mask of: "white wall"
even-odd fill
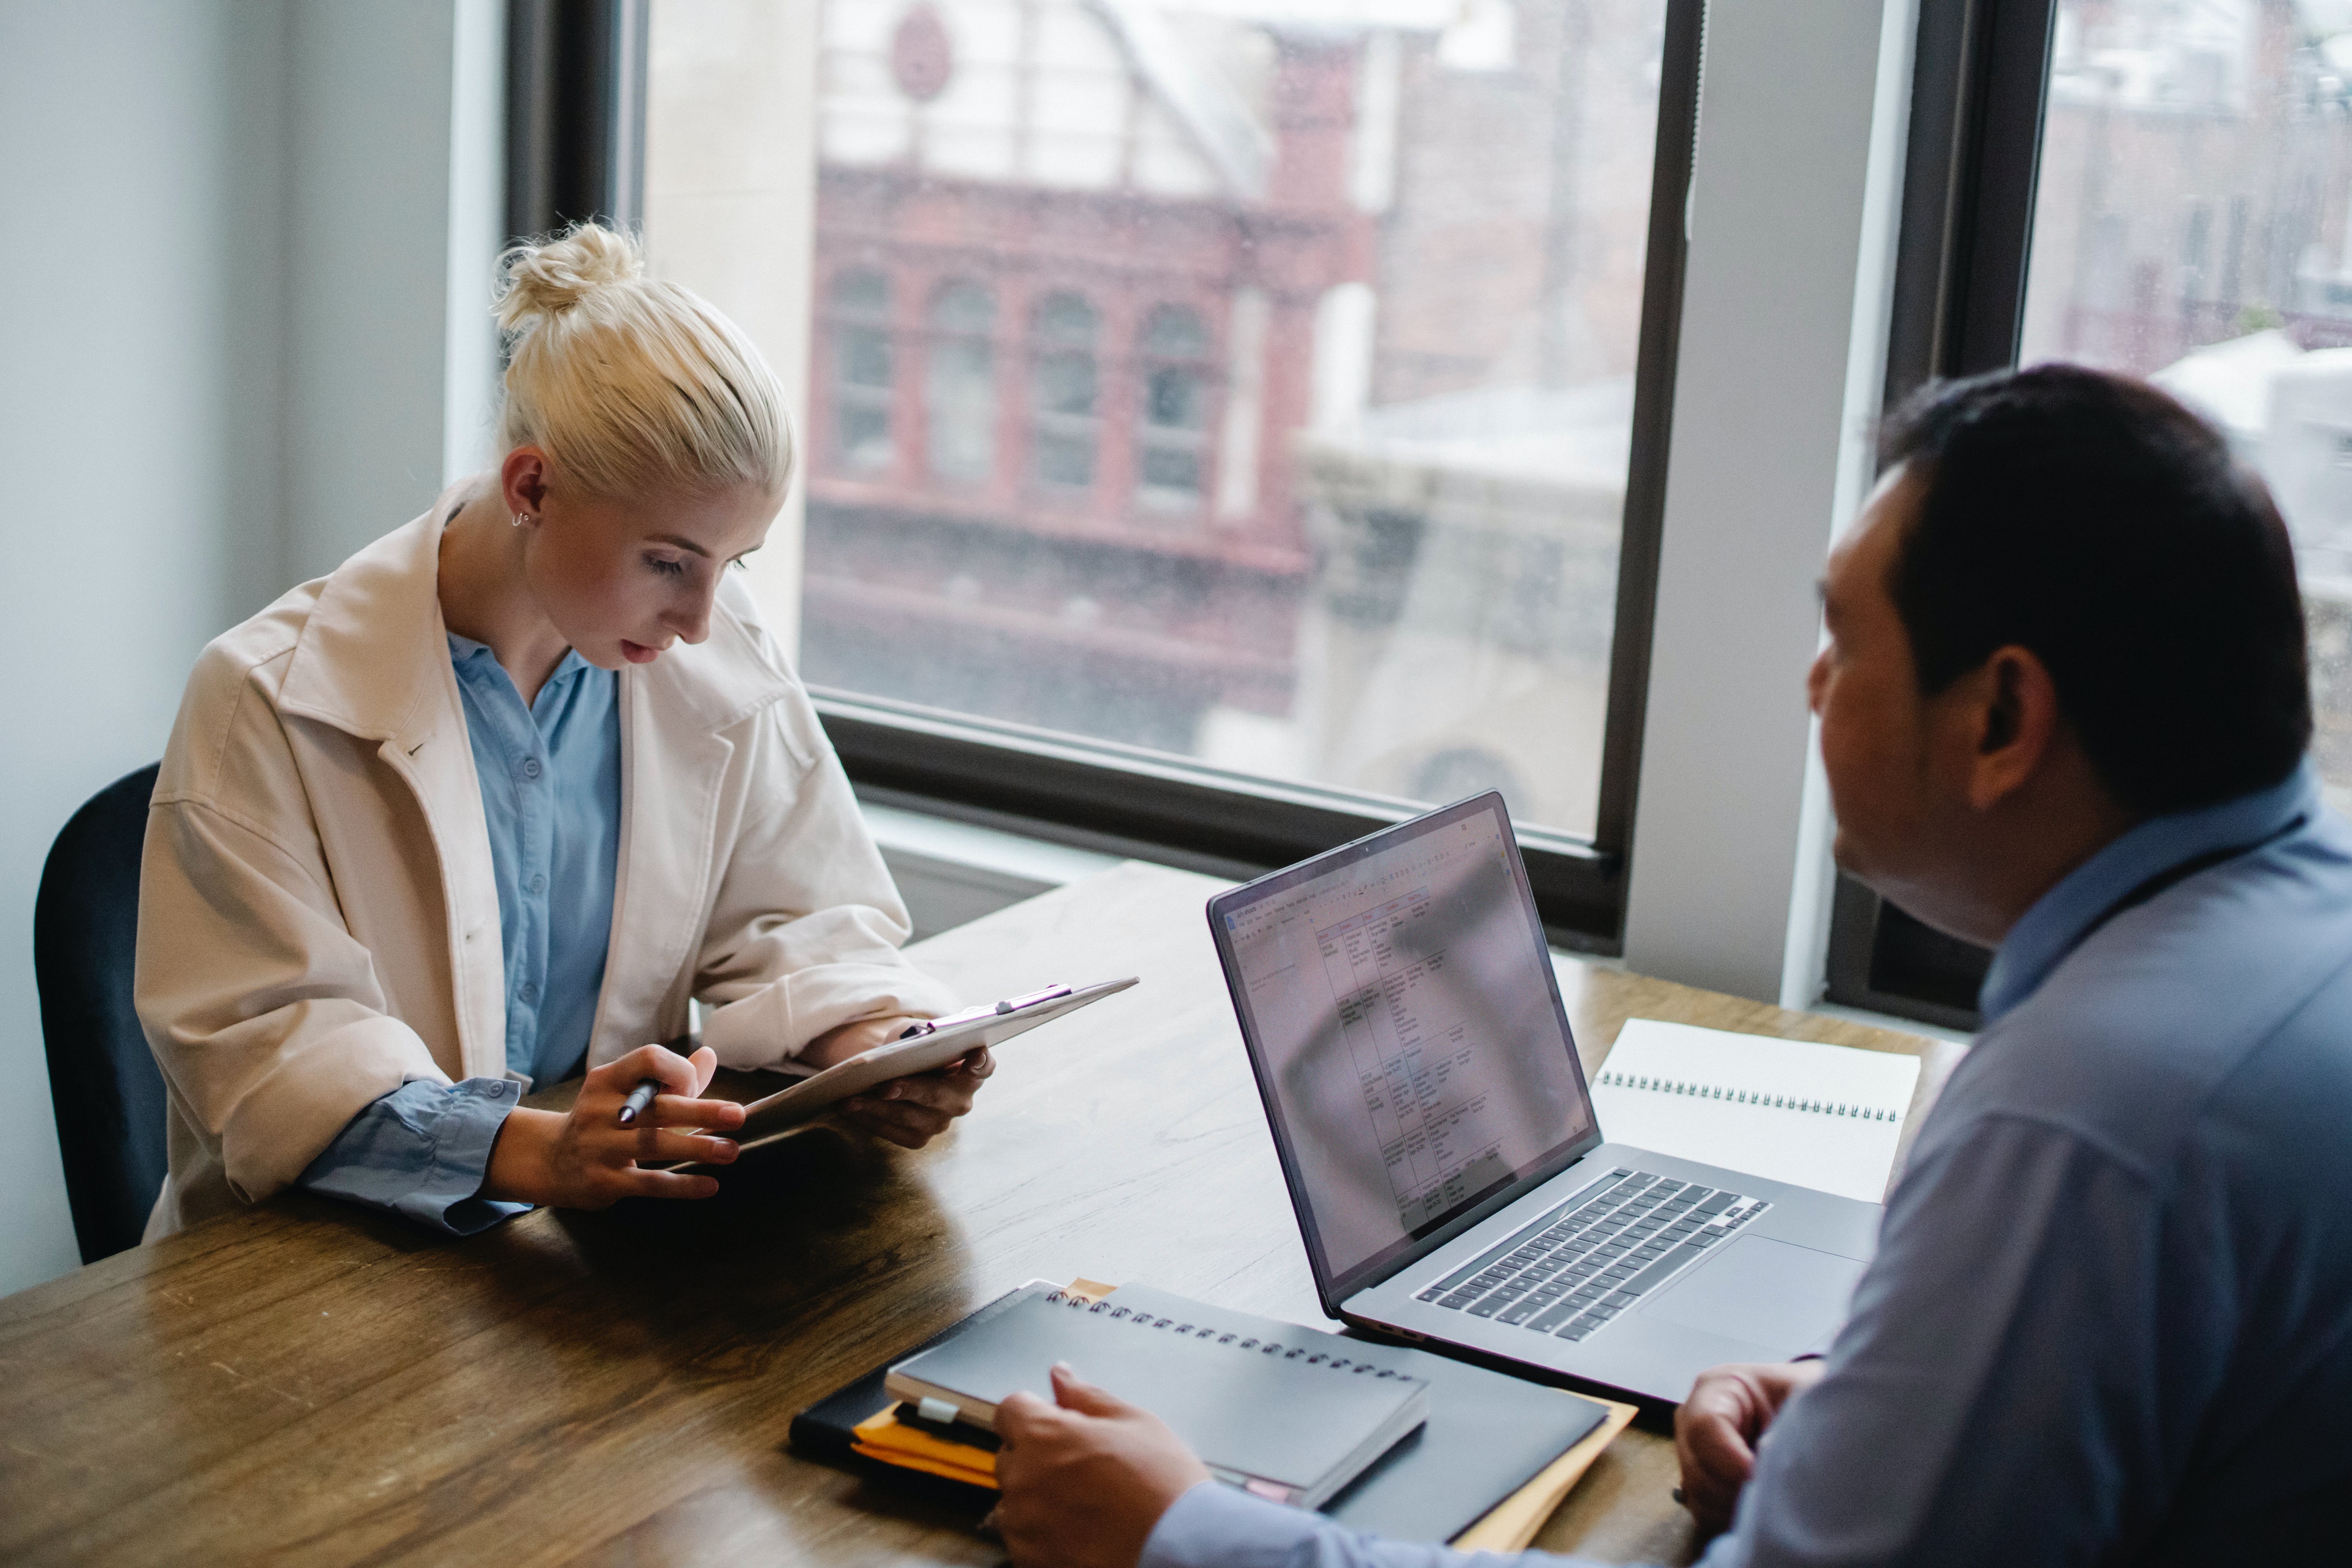
[[[452,226],[468,245],[494,246],[498,115],[498,0],[15,0],[0,6],[0,132],[11,187],[0,216],[8,281],[0,301],[0,467],[12,489],[0,521],[0,597],[14,668],[0,694],[0,1292],[36,1283],[78,1263],[59,1171],[29,948],[33,894],[50,840],[82,799],[161,753],[186,671],[205,640],[426,504],[467,421],[478,424],[495,350],[453,314]],[[453,107],[488,131],[488,144],[452,141]],[[482,256],[470,311],[486,309],[489,257]]]
[[[282,511],[290,582],[324,574],[361,546],[422,511],[438,492],[454,458],[462,472],[485,448],[489,400],[466,381],[496,374],[494,328],[488,314],[500,215],[500,5],[493,0],[298,0],[288,6],[284,465]],[[475,146],[453,145],[453,118],[462,107]],[[453,232],[480,253],[469,259],[453,247]]]

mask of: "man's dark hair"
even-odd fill
[[[2194,808],[2279,783],[2298,764],[2312,734],[2305,626],[2291,540],[2263,484],[2233,458],[2223,437],[2166,394],[2142,382],[2063,364],[1923,387],[1884,427],[1881,455],[1922,475],[1927,488],[1891,569],[1890,594],[1910,637],[1921,691],[1933,697],[2005,645],[2029,648],[2050,671],[2063,707],[2103,782],[2130,808],[2153,814]]]

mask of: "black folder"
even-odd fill
[[[1423,1352],[1359,1341],[1197,1302],[1145,1286],[1129,1284],[1107,1299],[1111,1306],[1308,1347],[1310,1353],[1336,1354],[1424,1380],[1430,1384],[1429,1417],[1324,1507],[1325,1514],[1353,1529],[1404,1540],[1445,1541],[1469,1527],[1601,1424],[1605,1407],[1572,1394]],[[993,1503],[994,1492],[887,1465],[852,1454],[852,1428],[892,1402],[883,1384],[887,1367],[946,1342],[1024,1297],[1015,1290],[796,1415],[789,1439],[803,1453],[851,1464],[864,1474],[890,1477],[941,1500],[969,1500],[977,1510]]]

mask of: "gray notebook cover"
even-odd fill
[[[1167,1298],[1168,1313],[1134,1311],[1124,1290],[1099,1310],[1061,1293],[1035,1287],[1034,1294],[957,1338],[891,1368],[893,1390],[903,1376],[992,1405],[1017,1390],[1050,1394],[1049,1371],[1055,1360],[1068,1362],[1082,1377],[1157,1414],[1213,1468],[1271,1480],[1310,1496],[1353,1477],[1370,1456],[1358,1453],[1382,1427],[1392,1427],[1425,1397],[1426,1384],[1417,1376],[1359,1360],[1352,1342],[1305,1345],[1297,1331],[1284,1331],[1279,1340],[1236,1329],[1214,1310]]]
[[[1106,1304],[1159,1317],[1173,1313],[1200,1314],[1223,1331],[1334,1353],[1426,1380],[1431,1387],[1425,1424],[1392,1447],[1323,1509],[1328,1516],[1354,1529],[1407,1541],[1445,1541],[1475,1522],[1592,1430],[1606,1416],[1604,1406],[1577,1395],[1417,1350],[1366,1342],[1226,1309],[1208,1307],[1148,1286],[1128,1285],[1114,1292]]]

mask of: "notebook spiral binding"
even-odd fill
[[[1901,1111],[1781,1095],[1771,1095],[1714,1084],[1643,1077],[1604,1070],[1592,1081],[1596,1085],[1727,1100],[1822,1115],[1882,1121],[1900,1121]]]
[[[1238,1350],[1359,1374],[1371,1373],[1379,1379],[1408,1379],[1410,1374],[1325,1352],[1308,1353],[1304,1346],[1286,1346],[1275,1341],[1244,1336],[1211,1326],[1184,1323],[1118,1306],[1108,1300],[1094,1300],[1058,1289],[1047,1294],[1046,1300],[1138,1326],[1233,1346]]]

